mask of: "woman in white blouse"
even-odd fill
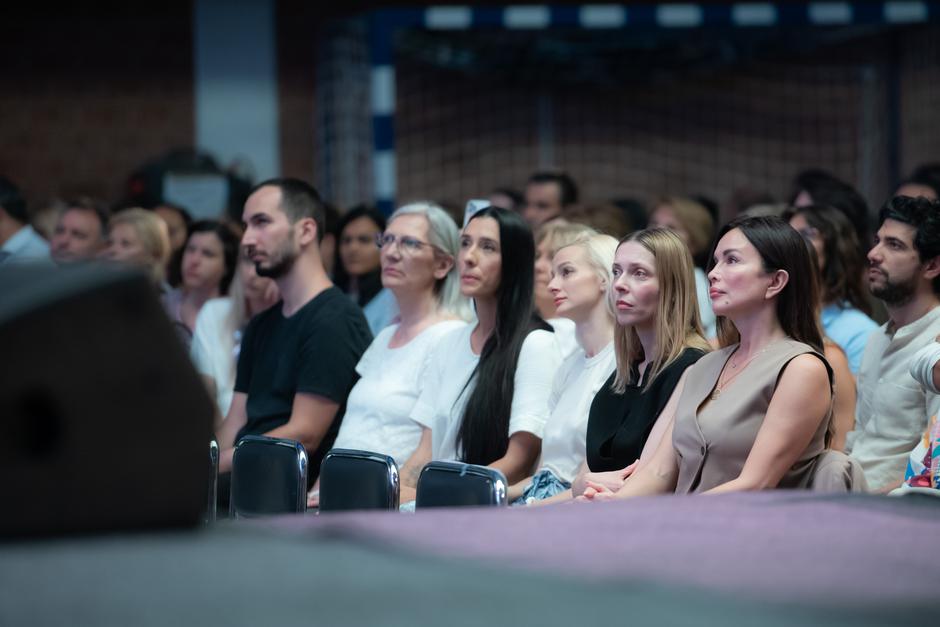
[[[549,402],[550,415],[544,431],[540,468],[536,474],[510,487],[508,497],[522,501],[544,499],[570,488],[571,483],[585,459],[585,439],[589,410],[595,395],[616,368],[613,340],[615,320],[608,293],[612,280],[611,270],[618,241],[611,236],[587,233],[581,235],[572,243],[557,249],[552,260],[551,278],[547,286],[553,297],[557,315],[573,321],[578,347],[562,364],[555,378]]]
[[[466,300],[460,293],[455,267],[459,234],[456,224],[441,207],[428,203],[414,203],[399,208],[389,219],[385,230],[377,235],[376,243],[380,250],[382,286],[393,293],[400,313],[399,322],[381,330],[362,357],[356,368],[360,378],[349,394],[345,413],[334,447],[379,452],[393,457],[400,466],[416,450],[423,428],[409,417],[425,384],[430,351],[447,332],[466,326],[465,318],[470,316]],[[318,503],[318,486],[314,487],[307,502],[312,506]]]
[[[458,261],[462,293],[474,301],[478,323],[443,336],[435,349],[423,391],[411,416],[424,427],[418,448],[401,469],[403,504],[412,498],[421,468],[431,459],[454,460],[490,466],[503,472],[510,483],[518,482],[530,472],[539,454],[552,381],[561,360],[558,346],[550,326],[534,313],[533,296],[535,247],[531,231],[518,213],[488,206],[471,217],[461,233]]]

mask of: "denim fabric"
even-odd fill
[[[525,505],[529,498],[540,500],[548,498],[570,488],[571,484],[560,479],[550,470],[544,469],[536,473],[533,477],[531,482],[525,489],[522,496],[513,501],[511,505]]]

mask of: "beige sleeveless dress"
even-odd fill
[[[808,345],[789,339],[777,342],[755,357],[737,377],[723,388],[717,399],[709,400],[722,369],[736,347],[730,346],[706,355],[690,368],[677,410],[673,441],[679,465],[679,474],[676,493],[691,493],[705,491],[738,477],[753,446],[781,374],[787,364],[801,354],[812,353],[821,359],[829,372],[831,393],[832,385],[832,372],[825,358]],[[779,488],[810,488],[816,462],[825,449],[826,434],[832,417],[832,398],[826,419],[821,422],[808,446],[778,484]]]

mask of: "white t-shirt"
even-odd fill
[[[439,322],[427,328],[405,345],[397,348],[390,348],[389,344],[399,325],[392,325],[382,329],[361,358],[355,369],[361,377],[348,396],[346,410],[334,447],[372,451],[392,456],[400,467],[409,458],[419,443],[422,427],[409,417],[427,379],[427,369],[431,355],[440,338],[449,332],[468,326],[461,320]]]
[[[555,339],[560,351],[560,357],[564,361],[581,349],[576,337],[576,325],[572,320],[565,318],[558,317],[545,321],[552,326],[555,334]]]
[[[218,298],[207,301],[198,313],[190,349],[191,358],[198,372],[213,379],[216,387],[216,402],[223,417],[227,415],[232,399],[235,380],[235,366],[240,340],[240,332],[229,333],[226,323],[231,311],[232,303],[230,298]]]
[[[540,467],[549,469],[559,478],[570,483],[585,459],[586,430],[590,408],[595,396],[617,367],[615,354],[612,342],[594,356],[589,359],[581,348],[564,362],[556,374],[549,402],[550,416],[545,426]]]
[[[479,356],[471,351],[470,337],[475,325],[467,325],[442,337],[434,353],[423,392],[415,406],[411,418],[432,430],[432,459],[437,460],[459,460],[456,442],[465,406],[474,383],[465,387],[479,360]],[[537,330],[529,333],[522,345],[516,368],[509,431],[509,436],[521,431],[529,432],[541,438],[548,413],[548,401],[554,376],[561,362],[558,346],[554,334],[548,331]]]

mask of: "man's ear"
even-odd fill
[[[313,243],[317,243],[317,237],[318,233],[316,221],[312,218],[302,218],[297,225],[299,232],[299,243],[305,246]]]
[[[923,277],[929,280],[933,280],[938,276],[940,276],[940,255],[929,260],[924,264]]]
[[[789,273],[785,270],[780,269],[772,272],[771,282],[765,293],[765,297],[768,299],[777,295],[785,288],[789,281]]]

